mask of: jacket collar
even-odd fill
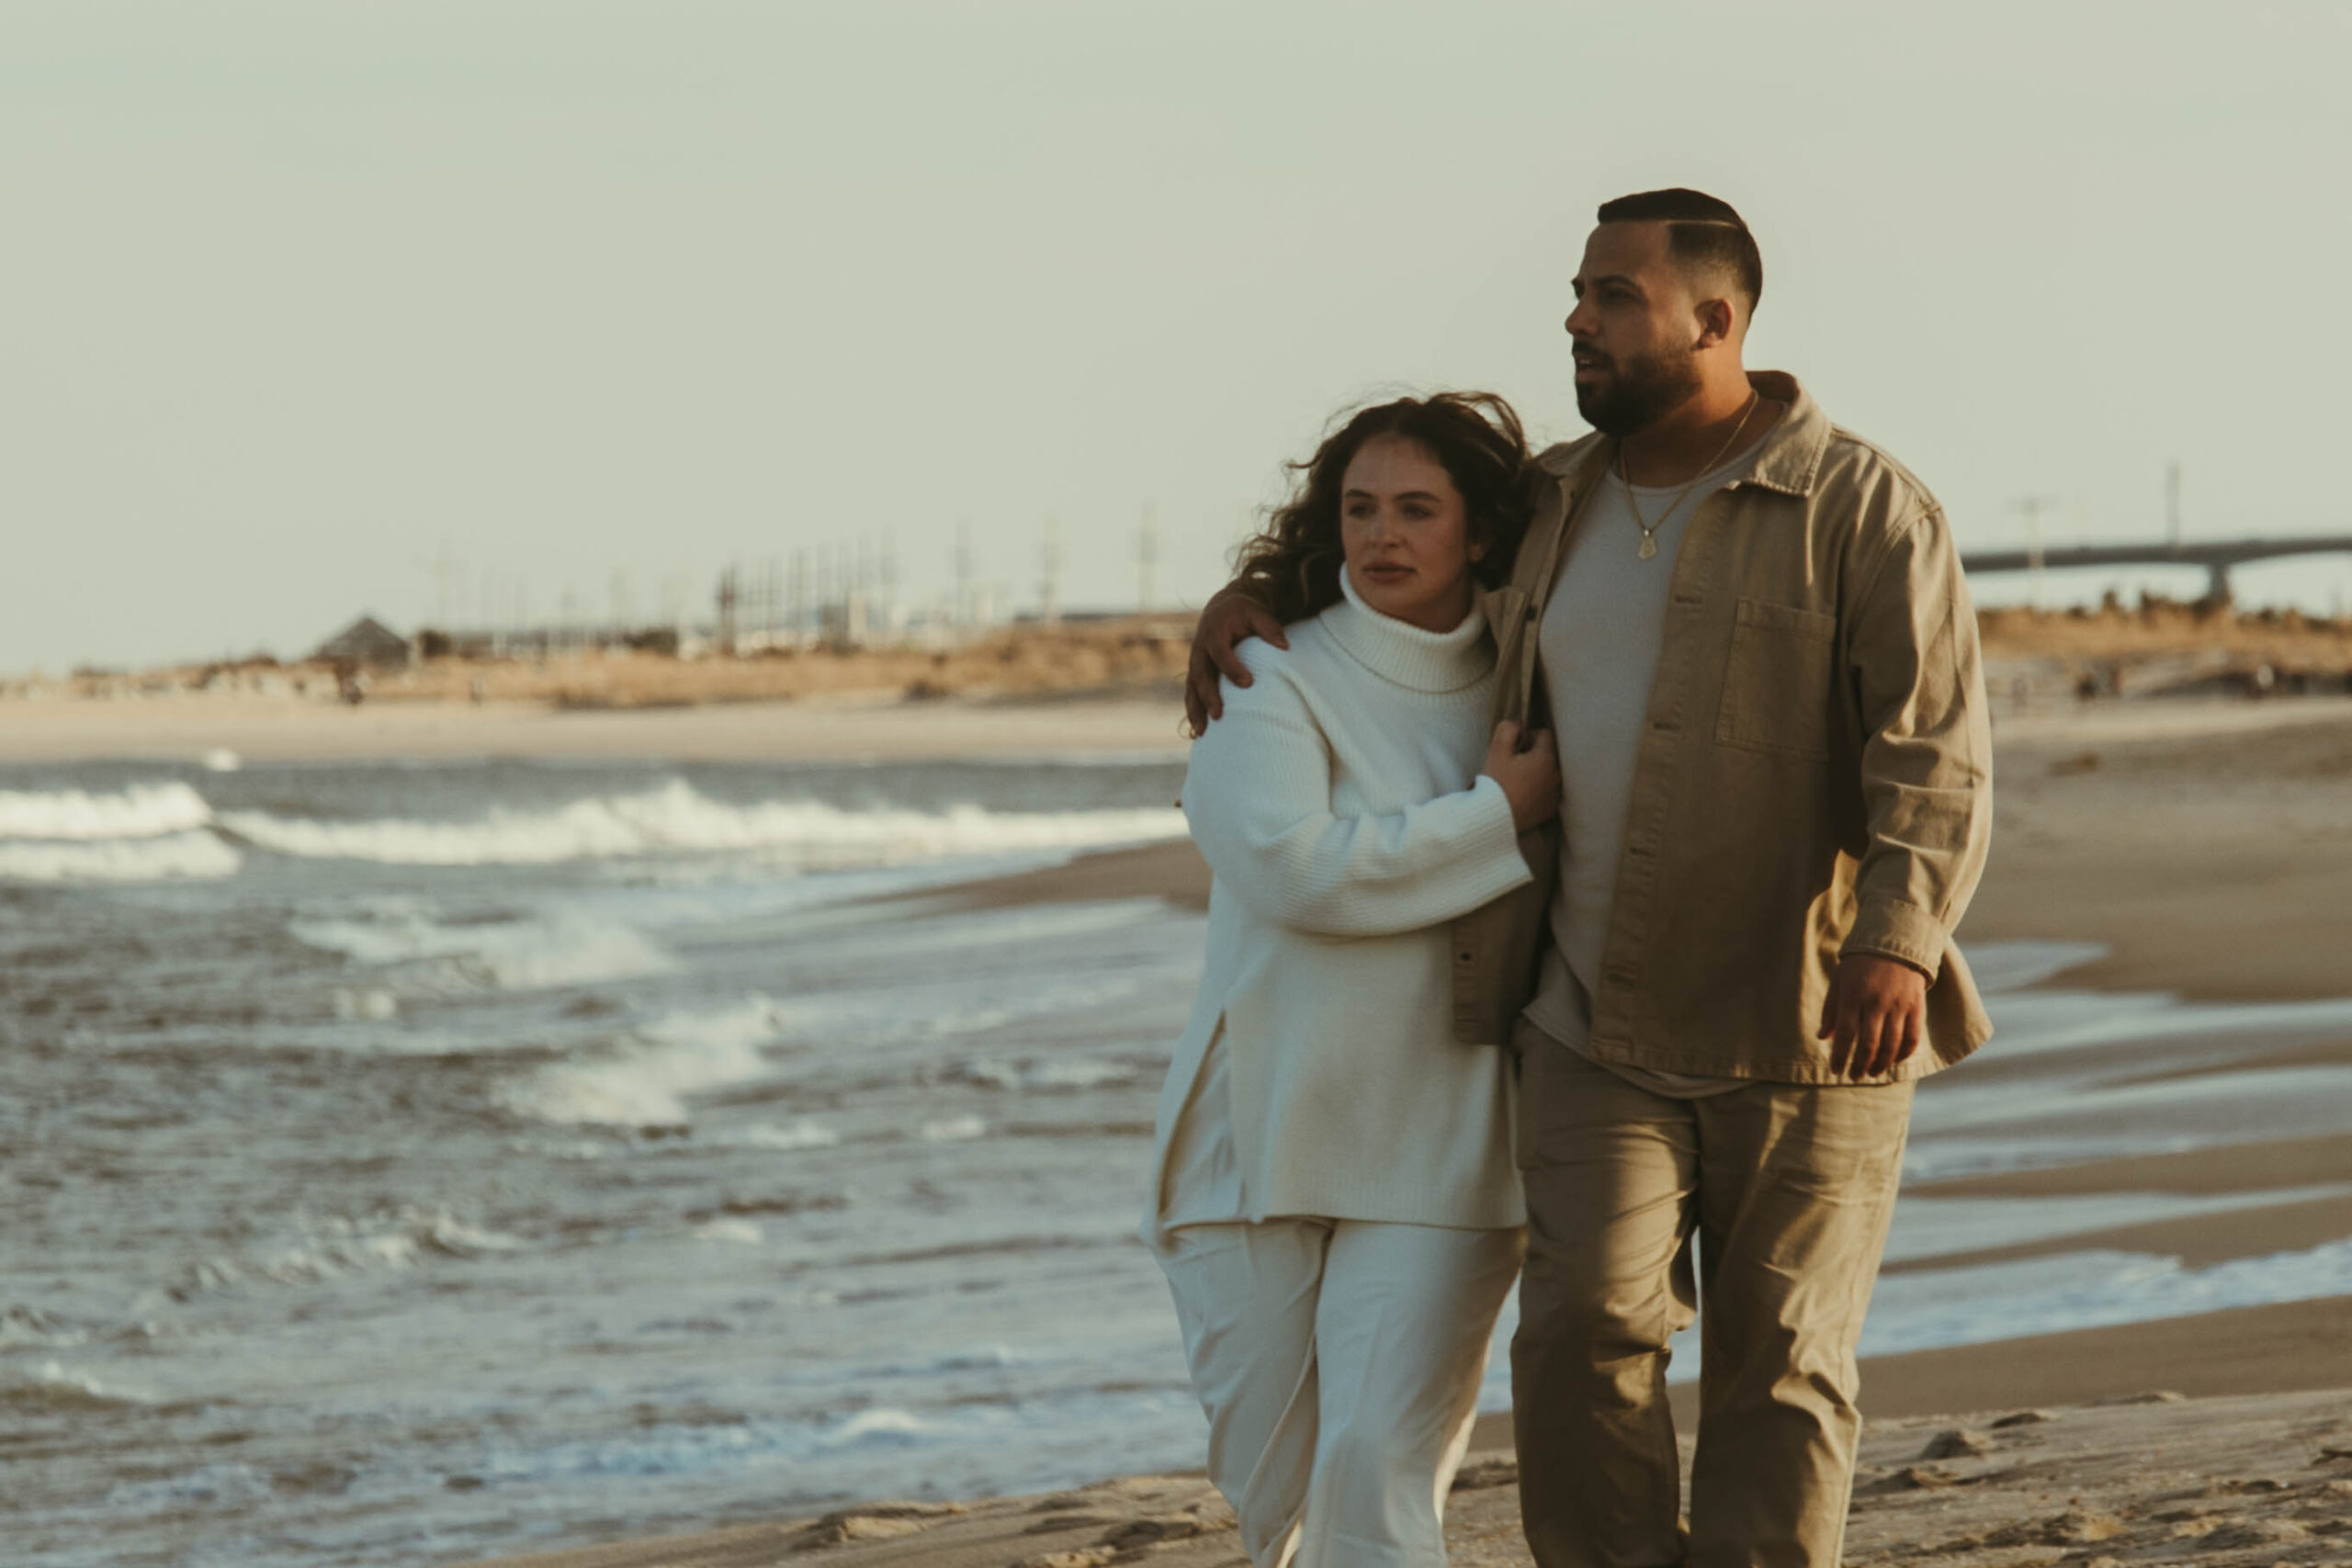
[[[1793,376],[1781,371],[1760,370],[1748,373],[1749,383],[1759,394],[1788,403],[1788,409],[1761,441],[1753,467],[1732,487],[1755,486],[1801,497],[1812,495],[1833,432],[1829,421]],[[1536,459],[1539,467],[1562,480],[1572,510],[1577,496],[1605,472],[1617,445],[1611,438],[1595,433],[1549,448]]]
[[[1754,467],[1732,487],[1750,485],[1806,498],[1813,493],[1832,434],[1830,422],[1793,376],[1780,371],[1755,371],[1747,377],[1752,388],[1762,395],[1788,403],[1787,410],[1761,442]]]

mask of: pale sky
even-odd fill
[[[1163,602],[1197,602],[1336,410],[1393,390],[1474,385],[1504,392],[1546,439],[1578,434],[1561,317],[1594,205],[1627,191],[1683,183],[1733,200],[1760,237],[1769,279],[1749,361],[1796,372],[1837,420],[1893,449],[1940,495],[1968,547],[2021,544],[2014,497],[2052,497],[2052,542],[2158,536],[2166,461],[2181,461],[2190,536],[2352,532],[2336,461],[2347,447],[2341,281],[2352,252],[2352,6],[2311,4],[1521,4],[713,3],[0,0],[0,671],[303,649],[364,609],[408,630],[436,609],[433,560],[449,559],[457,606],[605,609],[618,573],[642,610],[675,583],[704,602],[723,562],[889,536],[911,600],[945,590],[961,519],[1011,607],[1035,603],[1044,521],[1057,518],[1067,604],[1132,604],[1137,520],[1156,508]],[[2242,598],[2352,599],[2352,565],[2338,557],[2241,574]]]

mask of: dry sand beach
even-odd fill
[[[1863,1400],[1871,1418],[1848,1552],[1855,1562],[1928,1560],[1965,1568],[2047,1562],[2244,1563],[2352,1562],[2352,1299],[2337,1296],[1868,1359]],[[2220,999],[2342,998],[2352,983],[2352,711],[2341,703],[2069,712],[2011,718],[2003,728],[1998,852],[1964,937],[2098,942],[2107,953],[2067,975],[2068,983]],[[1122,1479],[1059,1495],[961,1504],[890,1504],[695,1538],[619,1544],[514,1560],[508,1568],[743,1568],[783,1561],[1057,1568],[1136,1561],[1175,1567],[1240,1562],[1223,1505],[1197,1476]],[[2242,1140],[2191,1150],[1913,1185],[1909,1199],[2041,1198],[2148,1192],[2199,1196],[2336,1190],[2324,1195],[2047,1238],[1994,1252],[1939,1256],[1935,1267],[2098,1247],[2172,1256],[2195,1268],[2352,1238],[2352,1132],[2273,1140],[2248,1127]],[[1063,867],[968,886],[950,897],[972,908],[1156,895],[1195,906],[1205,897],[1205,873],[1188,844],[1085,856]],[[1521,1564],[1507,1422],[1487,1416],[1448,1517],[1455,1562],[1467,1565]],[[2352,1065],[2352,1035],[2286,1033],[2250,1048],[2231,1069]],[[2004,1061],[1996,1043],[1969,1074],[2031,1073],[2030,1060]],[[2157,1068],[2182,1077],[2220,1070],[2210,1063]],[[1919,1265],[1891,1259],[1890,1280]]]
[[[2249,1563],[2352,1562],[2352,1298],[2336,1290],[2238,1305],[2202,1284],[2283,1256],[2328,1257],[2352,1238],[2352,1123],[2340,1115],[2340,1077],[2351,1065],[2352,703],[2312,700],[2050,706],[2003,715],[1996,855],[1962,937],[1972,947],[2061,943],[2062,956],[2017,982],[2055,1039],[2078,1014],[2109,1031],[2082,1050],[1989,1050],[1926,1095],[1906,1209],[1954,1216],[1955,1238],[1890,1256],[1881,1305],[1969,1271],[2030,1270],[2087,1254],[2161,1262],[2138,1305],[2098,1307],[2069,1331],[2004,1335],[1999,1300],[1960,1303],[1963,1331],[1866,1359],[1864,1404],[1872,1420],[1849,1552],[1855,1562]],[[838,699],[675,709],[566,711],[520,705],[372,705],[356,711],[254,698],[195,702],[11,703],[0,719],[0,761],[126,756],[345,761],[390,757],[642,757],[772,761],[1182,755],[1170,700],[1072,696],[1045,701]],[[951,1503],[938,1496],[632,1542],[600,1526],[571,1550],[505,1562],[551,1568],[720,1568],[787,1562],[1071,1567],[1130,1561],[1181,1565],[1238,1562],[1225,1512],[1195,1474],[1109,1480],[1054,1495]],[[1197,909],[1207,883],[1196,853],[1179,840],[1085,855],[1050,868],[886,895],[894,908],[934,919],[1149,901]],[[1449,1519],[1459,1563],[1520,1563],[1507,1424],[1487,1416]],[[2038,1154],[1995,1168],[1973,1152],[1992,1136],[2034,1140]],[[2003,1220],[1976,1246],[1960,1233],[2028,1208],[2057,1216],[2023,1226]],[[2005,1108],[1990,1129],[1962,1112],[1980,1102]],[[925,1492],[931,1479],[910,1461],[903,1490]],[[2114,1029],[2119,1009],[2145,1027]]]

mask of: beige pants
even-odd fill
[[[1175,1298],[1193,1382],[1210,1423],[1209,1475],[1238,1512],[1243,1547],[1258,1568],[1438,1568],[1446,1562],[1442,1529],[1442,1504],[1466,1445],[1493,1325],[1521,1262],[1522,1232],[1295,1218],[1185,1226],[1168,1233],[1157,1254]]]
[[[1854,1352],[1893,1211],[1912,1098],[1912,1085],[1815,1087],[1760,1082],[1702,1100],[1669,1099],[1640,1089],[1553,1042],[1522,1034],[1520,1152],[1532,1225],[1512,1362],[1523,1519],[1539,1568],[1834,1568],[1839,1559],[1860,1426]],[[1702,1302],[1701,1415],[1687,1540],[1681,1532],[1677,1440],[1665,1393],[1668,1337],[1690,1323]],[[1693,1233],[1705,1289],[1693,1292]]]

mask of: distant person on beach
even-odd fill
[[[1445,1562],[1440,1508],[1466,1444],[1493,1325],[1522,1258],[1524,1210],[1510,1152],[1511,1072],[1499,1034],[1464,1045],[1454,1039],[1448,922],[1532,882],[1520,833],[1556,812],[1560,785],[1549,739],[1523,747],[1517,722],[1489,724],[1497,662],[1478,592],[1503,581],[1526,518],[1524,435],[1499,398],[1464,392],[1391,402],[1357,412],[1305,463],[1299,491],[1242,553],[1240,577],[1286,637],[1245,645],[1236,658],[1250,677],[1223,694],[1224,721],[1194,746],[1182,796],[1193,834],[1213,872],[1205,977],[1160,1098],[1147,1235],[1168,1278],[1210,1433],[1209,1473],[1236,1508],[1244,1547],[1262,1568],[1419,1568]]]
[[[1455,1034],[1466,1046],[1518,1020],[1519,1143],[1531,1235],[1512,1363],[1524,1528],[1542,1568],[1838,1563],[1858,1438],[1856,1344],[1894,1209],[1916,1079],[1968,1056],[1991,1029],[1951,936],[1979,879],[1989,842],[1991,753],[1975,622],[1944,513],[1920,482],[1881,450],[1833,424],[1792,376],[1744,368],[1742,344],[1763,286],[1758,248],[1728,203],[1678,188],[1608,202],[1587,244],[1568,320],[1578,410],[1596,433],[1540,456],[1533,513],[1511,580],[1484,604],[1501,655],[1491,716],[1560,735],[1563,839],[1546,940],[1527,965],[1507,919],[1482,914],[1454,928]],[[1286,634],[1262,583],[1245,573],[1203,613],[1187,699],[1195,729],[1223,730]],[[1666,1382],[1669,1337],[1703,1311],[1699,1436],[1687,1529]]]

